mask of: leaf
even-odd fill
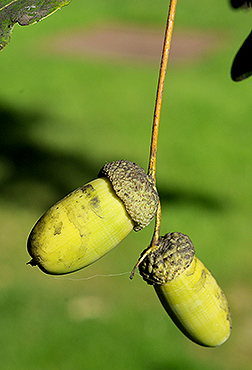
[[[9,43],[14,25],[18,22],[21,26],[33,24],[37,22],[48,16],[57,10],[65,5],[69,4],[71,0],[0,0],[0,51]]]
[[[252,5],[252,1],[250,0],[244,1],[246,0],[231,0],[231,6],[236,9],[240,7],[242,7],[246,9],[247,8],[251,7]]]
[[[251,32],[242,45],[236,55],[233,62],[231,70],[231,77],[233,81],[241,81],[247,78],[252,75],[252,30]]]

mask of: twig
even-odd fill
[[[160,233],[161,217],[161,206],[159,201],[158,209],[156,214],[155,225],[154,234],[150,246],[146,251],[140,258],[135,266],[131,272],[130,279],[133,279],[135,272],[135,271],[140,264],[150,252],[151,251],[158,246]]]
[[[148,175],[151,176],[156,184],[156,166],[157,146],[158,136],[160,117],[163,95],[165,79],[170,48],[173,29],[175,14],[176,10],[177,0],[170,0],[170,3],[168,16],[165,35],[164,40],[163,49],[160,68],[159,78],[157,90],[155,108],[154,113],[152,133],[152,137],[149,162]]]
[[[170,0],[170,4],[164,40],[162,56],[161,60],[159,78],[157,90],[155,108],[154,113],[151,144],[150,153],[148,174],[153,180],[156,185],[156,166],[157,146],[158,136],[160,117],[163,95],[165,79],[170,48],[176,10],[177,0]],[[130,278],[131,280],[134,276],[135,270],[149,253],[158,246],[160,236],[161,216],[161,205],[159,200],[158,210],[157,208],[155,227],[153,237],[150,246],[144,254],[140,258],[137,263],[134,267],[131,273]]]

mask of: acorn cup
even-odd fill
[[[225,342],[230,335],[232,327],[231,315],[226,297],[210,272],[194,254],[195,254],[193,245],[189,237],[181,233],[174,232],[159,238],[158,245],[148,251],[143,252],[142,256],[146,255],[140,263],[138,267],[141,275],[148,284],[153,285],[156,292],[164,308],[172,320],[187,337],[196,343],[203,346],[212,347],[218,346]]]
[[[143,169],[136,164],[125,160],[119,160],[107,164],[99,171],[98,178],[75,190],[54,205],[37,221],[28,238],[27,248],[32,260],[27,263],[33,266],[37,265],[43,272],[50,274],[66,274],[84,268],[100,258],[122,241],[132,230],[139,231],[148,225],[155,216],[159,200],[158,194],[152,179],[147,175]]]

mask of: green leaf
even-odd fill
[[[28,25],[32,24],[39,21],[48,16],[57,10],[65,5],[69,4],[71,0],[0,0],[0,51],[9,43],[12,31],[15,23],[19,23],[21,26]]]

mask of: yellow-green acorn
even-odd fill
[[[37,265],[44,272],[50,274],[64,274],[76,271],[89,265],[107,253],[125,238],[133,228],[136,232],[149,224],[154,217],[157,209],[159,199],[157,191],[152,180],[141,167],[134,163],[124,160],[119,160],[105,165],[98,174],[98,178],[77,189],[52,206],[37,222],[29,235],[27,245],[28,251],[32,259],[29,263],[33,266]]]
[[[140,274],[147,283],[153,286],[163,306],[173,321],[186,336],[199,345],[211,347],[219,346],[227,340],[230,335],[232,325],[231,316],[227,300],[223,292],[210,272],[195,255],[194,248],[192,243],[188,236],[178,232],[166,234],[164,237],[160,237],[157,247],[150,251],[139,265]]]

